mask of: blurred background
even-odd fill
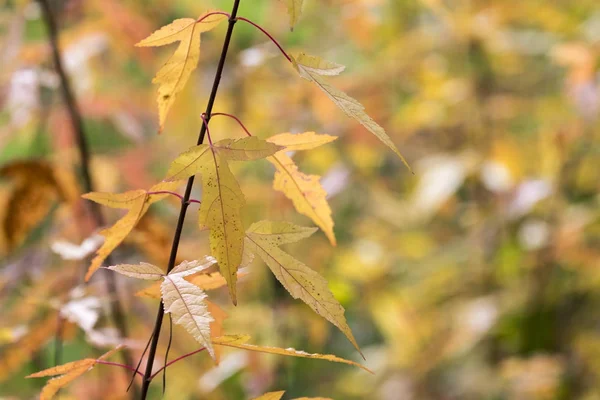
[[[302,18],[291,33],[285,3],[277,0],[242,0],[239,14],[265,27],[289,52],[304,51],[348,66],[345,73],[327,80],[363,103],[368,113],[384,127],[416,172],[413,176],[392,153],[360,125],[345,116],[315,86],[301,79],[263,34],[247,24],[237,24],[214,111],[236,114],[254,135],[265,138],[277,133],[313,131],[339,136],[334,143],[293,156],[304,172],[321,175],[332,208],[338,245],[332,248],[322,231],[285,249],[327,278],[375,375],[346,365],[228,350],[217,368],[205,353],[191,357],[168,369],[165,399],[248,399],[270,390],[286,390],[286,397],[319,396],[337,399],[600,399],[600,142],[599,115],[600,5],[597,0],[530,0],[518,2],[481,0],[306,0]],[[78,177],[80,160],[52,61],[47,33],[36,1],[3,0],[0,15],[0,310],[0,398],[31,399],[38,395],[44,380],[24,380],[24,375],[52,366],[57,328],[63,335],[62,362],[99,355],[118,342],[108,314],[102,280],[95,278],[87,290],[77,286],[88,260],[69,260],[65,246],[82,243],[96,229],[87,214]],[[163,134],[157,135],[156,88],[150,81],[175,48],[137,48],[132,45],[175,18],[196,17],[210,7],[231,11],[231,0],[64,0],[52,2],[59,25],[64,62],[81,109],[92,152],[91,169],[97,190],[115,192],[148,187],[162,178],[170,161],[195,143],[219,56],[226,24],[203,36],[200,64],[171,111]],[[252,343],[301,349],[363,361],[340,332],[282,289],[262,262],[256,260],[239,284],[239,306],[233,308],[223,287],[208,294],[230,317],[224,322],[224,332],[252,334]],[[247,225],[261,219],[285,220],[312,226],[281,193],[272,190],[273,166],[264,161],[233,166],[248,203],[244,215]],[[154,206],[115,254],[119,262],[150,262],[165,267],[179,207],[177,199]],[[126,342],[139,357],[152,328],[158,301],[133,295],[145,284],[119,277],[119,293],[127,310],[131,335]],[[128,378],[119,369],[99,365],[60,393],[63,399],[122,399]],[[190,207],[179,258],[194,259],[209,253],[206,233],[197,231],[194,207]],[[232,138],[244,135],[236,124],[222,117],[211,121],[212,137]],[[198,347],[186,332],[176,327],[170,359]],[[122,215],[118,210],[104,209],[110,224]],[[159,379],[153,383],[152,399],[162,397]],[[159,350],[159,365],[167,344],[165,328]],[[202,197],[197,184],[193,197]]]

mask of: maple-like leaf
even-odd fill
[[[396,154],[412,173],[412,170],[405,159],[391,140],[383,128],[366,113],[363,105],[342,91],[332,86],[321,78],[323,76],[332,75],[336,75],[343,71],[343,67],[341,65],[324,60],[318,57],[300,53],[296,57],[292,56],[292,64],[301,77],[314,83],[348,116],[355,119],[387,146]]]
[[[232,336],[226,335],[213,339],[213,344],[218,345],[243,349],[251,351],[288,356],[306,358],[326,360],[332,362],[344,363],[358,367],[368,372],[373,373],[373,372],[364,366],[358,363],[332,355],[328,354],[309,353],[291,348],[286,348],[286,349],[275,347],[254,345],[245,343],[249,337],[246,335],[234,335]]]
[[[228,283],[219,272],[214,272],[209,274],[203,273],[199,273],[195,275],[185,277],[186,280],[203,290],[213,290],[224,286]],[[136,292],[135,295],[141,297],[160,298],[160,282],[156,282],[149,286]],[[238,270],[237,277],[238,279],[246,275],[248,273]]]
[[[269,392],[262,395],[253,399],[254,400],[280,400],[285,392],[286,391],[279,391],[275,392]]]
[[[161,286],[161,290],[165,313],[171,313],[174,323],[182,326],[201,344],[205,347],[211,356],[215,359],[215,353],[212,345],[210,331],[210,324],[213,320],[209,312],[205,301],[206,295],[201,289],[185,280],[184,278],[186,271],[180,271],[165,276]]]
[[[221,273],[227,282],[232,302],[237,305],[236,289],[237,271],[243,259],[244,233],[241,217],[241,210],[245,204],[245,198],[237,182],[228,165],[228,160],[254,160],[266,157],[280,150],[280,146],[252,137],[234,140],[227,139],[211,144],[203,144],[193,147],[176,158],[172,163],[167,173],[167,180],[184,179],[196,174],[200,174],[202,178],[203,196],[199,212],[199,223],[200,229],[210,228],[210,245],[212,255],[217,259]]]
[[[292,31],[294,27],[299,20],[302,13],[303,0],[286,0],[289,17],[290,24],[290,28]]]
[[[279,248],[279,246],[311,235],[316,229],[300,227],[287,223],[275,223],[267,221],[261,221],[252,225],[246,232],[246,246],[263,260],[286,290],[296,299],[301,299],[317,313],[339,328],[360,353],[360,348],[356,342],[350,328],[347,323],[344,314],[344,309],[329,290],[327,282],[321,275]]]
[[[86,274],[85,279],[87,281],[91,278],[92,274],[99,268],[108,256],[127,236],[146,212],[150,205],[168,196],[168,194],[148,194],[152,192],[173,191],[182,183],[176,181],[174,182],[161,182],[151,187],[148,191],[144,190],[134,190],[119,194],[93,192],[83,195],[82,197],[112,208],[119,208],[129,210],[126,214],[112,226],[99,232],[99,234],[105,237],[105,241],[97,251]]]
[[[114,271],[126,276],[135,278],[139,279],[150,280],[160,280],[164,276],[164,272],[158,267],[148,263],[142,262],[139,264],[121,264],[107,267],[107,269]]]
[[[40,396],[40,400],[49,400],[62,388],[86,372],[92,369],[100,360],[104,360],[110,356],[121,347],[120,346],[106,353],[97,359],[88,358],[68,363],[50,368],[27,376],[26,378],[34,378],[60,375],[58,377],[50,379],[43,388]]]
[[[266,159],[273,164],[276,170],[273,185],[274,189],[281,192],[292,201],[295,208],[298,212],[310,218],[315,224],[321,228],[328,238],[331,244],[335,247],[336,243],[335,234],[333,230],[334,223],[331,214],[331,209],[326,199],[327,193],[320,183],[320,176],[306,174],[300,171],[298,167],[290,157],[282,151]]]
[[[200,54],[201,33],[211,30],[222,21],[226,19],[225,15],[217,14],[209,16],[199,23],[195,19],[189,18],[178,19],[156,31],[148,37],[135,45],[140,47],[159,46],[179,42],[179,46],[163,67],[159,70],[154,78],[153,83],[159,84],[158,95],[159,123],[161,132],[164,128],[165,121],[169,110],[173,104],[177,95],[181,92],[198,63]],[[207,11],[198,18],[199,21],[211,11]]]

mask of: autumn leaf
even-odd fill
[[[225,19],[226,15],[216,14],[208,17],[199,23],[195,19],[189,18],[178,19],[158,30],[145,39],[135,45],[139,47],[150,47],[167,45],[179,41],[179,46],[163,67],[159,70],[154,78],[153,83],[159,84],[158,95],[159,120],[160,130],[162,132],[168,112],[174,102],[176,97],[184,87],[192,73],[196,69],[200,55],[201,33],[212,29]],[[199,21],[211,11],[207,11],[198,18]]]
[[[266,159],[276,167],[273,188],[281,192],[292,201],[296,210],[300,213],[312,219],[324,232],[332,245],[336,246],[336,239],[333,229],[334,223],[331,216],[331,209],[326,199],[327,193],[320,183],[320,176],[305,174],[299,171],[298,167],[290,157],[283,150]],[[285,147],[285,150],[309,150],[337,139],[337,137],[313,132],[306,132],[298,134],[284,133],[273,136],[266,141]]]
[[[391,140],[383,128],[366,113],[364,106],[355,99],[324,81],[320,76],[336,75],[343,71],[343,66],[323,60],[321,58],[300,53],[296,57],[292,56],[292,64],[301,77],[316,84],[334,103],[338,107],[348,116],[355,119],[387,146],[396,154],[412,173],[412,170],[405,159]]]
[[[199,223],[200,229],[210,228],[210,245],[212,255],[217,259],[221,273],[227,282],[232,302],[237,305],[236,291],[237,271],[243,259],[244,233],[241,217],[241,210],[245,204],[245,199],[237,182],[228,165],[228,160],[255,160],[271,155],[280,150],[280,146],[252,137],[234,140],[226,139],[210,145],[204,144],[193,147],[176,158],[172,163],[167,173],[167,180],[184,179],[196,174],[200,174],[202,178],[203,196],[199,212]]]
[[[185,280],[184,277],[186,273],[197,270],[199,266],[194,266],[184,270],[175,271],[175,269],[169,274],[165,276],[161,286],[161,290],[165,313],[170,313],[173,318],[173,322],[185,328],[199,343],[205,347],[213,359],[216,357],[211,341],[210,328],[210,323],[214,321],[209,312],[205,301],[206,295],[201,289]]]
[[[267,139],[268,142],[284,147],[286,152],[287,151],[310,150],[333,141],[337,139],[337,137],[325,134],[318,134],[314,132],[305,132],[296,134],[288,133],[283,133],[275,135]]]
[[[58,377],[50,379],[43,388],[40,396],[40,400],[49,400],[62,388],[86,372],[92,369],[99,361],[105,359],[122,347],[118,347],[106,353],[98,359],[93,359],[89,358],[72,362],[57,366],[26,376],[26,378],[35,378],[59,375]]]
[[[332,245],[336,246],[336,240],[333,228],[334,223],[331,214],[331,209],[326,199],[327,193],[320,183],[320,176],[305,174],[300,171],[298,167],[290,157],[283,152],[280,152],[266,159],[276,167],[273,185],[274,189],[281,192],[292,201],[295,208],[298,212],[310,218],[318,226],[323,230]]]
[[[213,339],[213,344],[218,345],[242,349],[252,351],[287,356],[326,360],[332,362],[343,363],[358,367],[368,372],[373,373],[373,372],[364,366],[358,363],[329,354],[307,353],[307,352],[290,348],[285,349],[276,347],[254,345],[245,343],[240,339],[248,339],[247,335],[230,336],[226,335]]]
[[[289,17],[290,23],[290,28],[293,32],[294,27],[299,20],[302,12],[303,0],[286,0]]]
[[[169,194],[148,194],[153,192],[168,191],[174,191],[181,183],[176,181],[174,182],[161,182],[151,187],[148,191],[144,190],[134,190],[120,194],[116,194],[92,192],[84,195],[82,197],[112,208],[120,208],[129,210],[126,214],[112,226],[99,232],[99,234],[105,237],[105,241],[97,251],[86,274],[85,279],[87,281],[91,278],[92,274],[97,270],[112,251],[124,240],[148,209],[150,205],[165,198]]]
[[[0,178],[5,178],[11,183],[5,210],[1,213],[2,219],[2,225],[0,235],[0,255],[4,250],[8,253],[24,243],[30,233],[46,219],[54,206],[60,202],[73,202],[73,193],[79,191],[74,177],[68,171],[61,169],[46,161],[40,160],[27,160],[8,163],[0,168]]]
[[[114,271],[126,276],[135,278],[139,279],[152,280],[160,280],[164,276],[164,272],[158,267],[154,265],[147,263],[142,262],[139,264],[121,264],[107,267],[107,269]]]
[[[266,393],[260,396],[253,399],[254,400],[280,400],[285,392],[286,391],[278,391],[276,392],[272,392]]]
[[[209,274],[201,272],[194,275],[185,277],[186,280],[196,286],[203,290],[211,290],[219,288],[226,285],[227,282],[223,276],[218,272],[214,272]],[[135,293],[136,296],[154,298],[158,299],[161,296],[160,291],[160,282],[157,282]],[[248,273],[238,270],[237,275],[238,279],[246,275]]]
[[[359,352],[362,354],[345,319],[344,309],[335,298],[328,287],[327,281],[315,271],[279,248],[279,246],[311,235],[316,230],[309,228],[299,227],[289,223],[275,223],[267,221],[262,221],[252,225],[246,232],[246,246],[263,260],[286,290],[296,299],[301,299],[317,313],[339,328]]]

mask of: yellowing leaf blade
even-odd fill
[[[338,75],[345,70],[345,66],[334,62],[328,61],[316,56],[308,55],[304,53],[300,53],[293,58],[297,64],[302,66],[302,69],[323,76],[333,76]]]
[[[292,30],[299,20],[301,16],[302,12],[303,0],[286,0],[290,23],[290,29]]]
[[[106,239],[101,247],[97,250],[96,255],[93,259],[85,277],[85,281],[89,280],[94,272],[99,268],[111,252],[124,240],[147,210],[149,206],[146,201],[148,196],[145,194],[135,199],[126,215],[119,220],[112,226],[99,232]]]
[[[305,132],[297,134],[287,133],[283,133],[269,137],[266,141],[285,147],[285,151],[309,150],[331,142],[337,139],[337,137],[324,134],[318,134],[314,132]]]
[[[148,263],[142,262],[139,264],[121,264],[107,267],[107,269],[114,271],[126,276],[139,279],[150,280],[160,280],[164,276],[164,272],[158,267]]]
[[[299,241],[312,235],[318,229],[313,227],[304,227],[283,221],[271,221],[263,220],[253,224],[246,230],[247,234],[251,234],[255,237],[259,237],[263,240],[269,241],[269,244],[273,246],[278,246]]]
[[[327,281],[319,274],[276,246],[271,242],[250,232],[247,236],[247,245],[253,249],[269,267],[277,279],[291,295],[295,299],[300,299],[304,302],[318,314],[325,318],[339,329],[362,355],[360,349],[344,316],[344,309],[329,290]]]
[[[167,173],[167,177],[165,179],[170,181],[174,180],[185,179],[200,173],[206,163],[212,161],[209,154],[211,154],[209,145],[202,144],[193,147],[178,156],[171,164]]]
[[[237,304],[236,291],[237,271],[243,259],[244,233],[241,217],[241,210],[245,203],[244,196],[235,178],[231,172],[225,160],[217,154],[212,153],[213,163],[204,165],[201,171],[203,190],[203,197],[201,206],[199,210],[199,224],[201,229],[210,228],[210,240],[211,254],[217,259],[221,273],[227,281],[232,303]]]
[[[196,273],[206,269],[216,263],[216,260],[210,256],[206,256],[203,260],[184,261],[174,268],[173,268],[169,274],[169,276],[174,276],[185,277]]]
[[[218,142],[213,145],[213,151],[226,159],[232,161],[249,161],[264,158],[274,154],[283,149],[283,147],[271,142],[260,139],[253,136],[240,139],[225,139]]]
[[[188,282],[179,275],[171,276],[169,275],[165,277],[161,286],[161,290],[165,313],[171,313],[174,322],[179,325],[183,326],[198,342],[204,346],[213,358],[215,357],[210,335],[210,324],[213,320],[209,312],[205,300],[206,294],[196,286]]]
[[[317,72],[309,65],[303,65],[299,60],[292,57],[292,62],[295,68],[301,77],[314,83],[333,101],[335,105],[343,111],[348,116],[356,120],[392,150],[401,160],[412,173],[412,170],[405,159],[391,140],[383,128],[372,119],[365,111],[364,106],[355,99],[324,81],[319,75],[325,75],[321,72]],[[304,55],[304,57],[310,57],[313,63],[317,60],[324,61],[317,57]]]
[[[60,375],[66,374],[78,369],[83,368],[88,369],[96,363],[95,359],[89,358],[70,362],[40,371],[26,376],[26,378],[35,378],[51,376]]]
[[[253,399],[254,400],[280,400],[285,392],[286,391],[278,391],[276,392],[272,392],[266,393],[260,396]]]
[[[116,194],[114,193],[96,192],[92,192],[82,195],[83,198],[90,200],[102,205],[112,208],[127,209],[131,209],[141,197],[145,196],[146,190],[134,190]]]
[[[282,192],[286,197],[292,201],[296,210],[300,213],[310,218],[315,224],[321,228],[328,238],[332,245],[336,246],[336,241],[335,234],[333,230],[334,223],[331,214],[331,209],[326,199],[327,193],[320,183],[320,177],[316,175],[308,175],[300,172],[297,166],[291,158],[282,152],[267,158],[276,168],[273,186],[275,190]]]
[[[160,28],[149,36],[136,44],[137,47],[152,47],[165,45],[180,41],[189,35],[189,31],[194,24],[196,24],[196,20],[189,18],[175,19],[173,22]]]
[[[309,353],[291,348],[282,349],[284,348],[261,346],[238,342],[233,340],[229,341],[224,340],[222,341],[213,340],[214,344],[258,352],[288,356],[326,360],[332,362],[342,363],[358,367],[368,372],[373,373],[373,372],[364,366],[358,363],[332,355],[328,354]]]

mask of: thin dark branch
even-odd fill
[[[168,361],[168,357],[172,343],[173,336],[172,327],[173,329],[172,317],[170,313],[169,315],[169,340],[166,351],[165,352],[165,359],[164,363],[165,367],[162,368],[163,372],[163,395],[164,395],[166,388],[166,370],[167,372],[166,366],[169,365]]]
[[[228,26],[212,88],[204,116],[207,122],[202,124],[197,142],[197,146],[203,143],[206,133],[207,124],[210,120],[212,109],[214,105],[226,59],[234,27],[239,6],[241,0],[234,0],[232,11],[228,21]],[[164,315],[164,308],[161,300],[158,308],[148,360],[144,376],[142,387],[141,399],[145,400],[146,398],[152,375],[152,370],[157,348]],[[180,212],[173,240],[167,273],[174,268],[186,213],[194,181],[194,175],[188,179],[184,197],[184,201],[182,201]]]
[[[248,136],[252,136],[248,129],[245,126],[241,121],[239,118],[232,114],[224,113],[220,113],[222,112],[218,113],[213,113],[212,115],[213,117],[218,116],[225,116],[235,120],[239,125],[245,132],[247,135]]]
[[[48,32],[55,68],[60,78],[62,95],[67,108],[74,133],[81,161],[81,171],[85,192],[93,191],[94,186],[90,171],[90,154],[88,142],[85,134],[83,120],[60,56],[57,24],[48,0],[38,0],[43,11],[43,16]],[[105,274],[106,284],[110,299],[110,308],[113,319],[120,336],[124,338],[128,337],[128,331],[122,306],[119,301],[114,274]],[[91,203],[89,207],[93,218],[97,226],[104,226],[105,222],[99,206],[95,203]],[[121,353],[125,364],[131,364],[133,359],[129,351],[125,350]],[[109,257],[105,260],[110,264],[113,264]],[[139,391],[134,387],[134,394]]]

